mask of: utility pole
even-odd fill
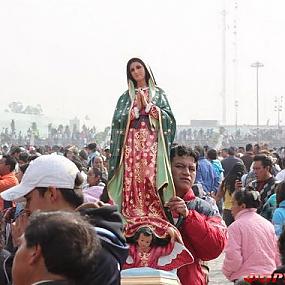
[[[280,124],[281,120],[280,119],[280,113],[282,112],[283,108],[283,96],[279,97],[275,97],[274,102],[275,103],[274,110],[275,111],[277,112],[277,127],[279,131],[280,128]]]
[[[251,67],[256,68],[256,117],[257,115],[256,119],[257,135],[257,142],[259,145],[260,141],[260,137],[259,122],[259,72],[259,68],[263,67],[264,65],[261,63],[257,61],[257,62],[251,64]]]
[[[236,132],[237,130],[237,119],[238,99],[238,36],[238,2],[239,1],[235,0],[233,4],[234,4],[233,19],[232,29],[233,31],[233,78],[233,93],[235,101],[236,121]]]
[[[238,100],[235,100],[234,104],[235,110],[235,128],[237,134],[238,122],[238,110],[239,104]]]
[[[226,112],[227,114],[226,105],[226,11],[225,6],[226,8],[225,1],[225,0],[224,1],[224,5],[223,3],[224,8],[221,13],[222,15],[222,25],[223,29],[222,34],[222,90],[221,94],[222,98],[222,124],[225,125],[226,125]]]

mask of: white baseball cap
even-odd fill
[[[79,171],[75,164],[70,160],[63,156],[54,154],[49,155],[43,155],[30,162],[30,164],[26,170],[22,178],[21,183],[1,193],[1,198],[8,201],[17,200],[23,197],[33,190],[37,187],[52,187],[68,189],[74,189],[76,176]]]

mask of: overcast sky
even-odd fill
[[[127,89],[126,72],[126,64],[129,58],[134,56],[143,58],[152,68],[158,85],[166,91],[178,124],[189,124],[191,119],[222,119],[222,97],[223,23],[222,10],[226,8],[227,123],[235,124],[234,100],[239,100],[238,115],[238,124],[256,124],[256,70],[249,65],[258,60],[264,64],[259,75],[260,123],[277,124],[277,114],[274,110],[274,96],[281,97],[284,93],[285,43],[284,37],[285,25],[285,0],[178,0],[174,1],[164,0],[100,0],[0,0],[0,87],[1,109],[5,109],[9,102],[18,101],[32,105],[41,104],[46,114],[69,117],[89,115],[93,124],[100,128],[110,124],[117,99]],[[284,107],[281,116],[285,125]]]

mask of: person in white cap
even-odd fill
[[[20,184],[1,193],[1,196],[4,200],[11,201],[17,200],[22,198],[26,198],[26,209],[28,212],[32,212],[38,209],[41,210],[53,210],[62,209],[73,210],[83,203],[83,199],[81,187],[82,181],[79,171],[73,162],[59,155],[44,155],[32,161],[23,176]]]
[[[62,210],[75,211],[79,206],[81,215],[87,216],[90,220],[90,222],[94,227],[101,241],[102,247],[94,262],[95,266],[90,272],[90,276],[86,276],[87,281],[91,279],[94,284],[115,285],[120,284],[120,270],[128,254],[128,249],[122,231],[122,220],[117,210],[116,206],[111,206],[103,203],[96,207],[89,208],[85,206],[80,206],[83,202],[83,197],[81,185],[83,181],[81,174],[75,164],[64,156],[54,154],[50,155],[43,155],[31,162],[24,175],[20,184],[1,193],[2,198],[9,201],[15,201],[25,198],[26,202],[25,211],[16,221],[16,232],[23,230],[29,214],[36,210],[47,211],[53,211]],[[83,280],[81,284],[85,284]]]

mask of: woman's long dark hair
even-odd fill
[[[145,73],[145,80],[147,84],[148,84],[150,77],[151,77],[149,72],[145,64],[141,59],[137,58],[133,58],[129,60],[127,64],[127,78],[128,80],[132,80],[133,83],[135,87],[137,87],[137,83],[132,76],[130,70],[130,65],[135,62],[139,62],[144,67]]]
[[[227,191],[231,194],[235,191],[235,183],[237,179],[241,179],[242,175],[245,173],[245,169],[244,165],[240,162],[237,162],[230,171],[228,175],[225,178],[223,182],[223,185]]]
[[[283,181],[279,183],[276,189],[276,195],[277,207],[279,207],[279,204],[283,201],[285,200],[285,181]]]

